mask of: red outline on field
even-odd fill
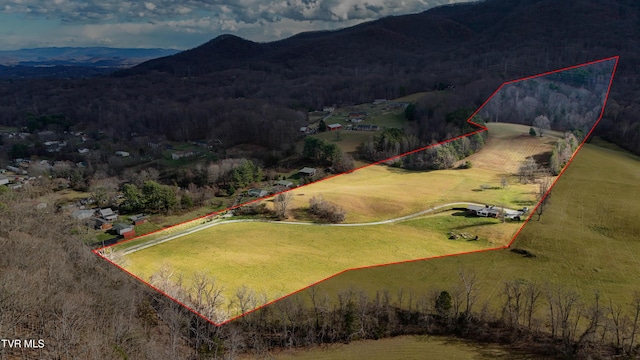
[[[371,166],[383,163],[431,148],[483,132],[489,129],[470,120],[505,86],[515,83],[569,70],[615,59],[614,66],[599,116],[591,129],[577,148],[542,198],[531,211],[527,218],[508,244],[500,247],[482,249],[473,251],[422,258],[346,269],[279,298],[220,323],[216,323],[163,291],[112,261],[102,254],[101,251],[112,246],[119,245],[152,234],[176,227],[186,223],[206,218],[252,203],[275,196],[288,190],[233,206],[226,209],[211,213],[142,235],[123,241],[93,250],[92,252],[116,267],[187,309],[204,320],[216,326],[220,326],[293,295],[303,291],[311,287],[347,272],[386,266],[471,254],[510,248],[514,242],[544,200],[548,195],[586,141],[590,136],[603,117],[606,105],[617,68],[619,56],[614,56],[603,59],[551,71],[506,82],[501,85],[469,118],[467,122],[479,128],[478,130],[437,143],[369,164],[360,167],[347,172],[330,176],[315,182],[303,185],[305,186],[359,170]]]

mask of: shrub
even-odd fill
[[[240,207],[235,210],[236,214],[237,215],[241,216],[243,215],[248,216],[253,215],[266,214],[270,211],[266,208],[266,204],[262,202],[260,203],[255,202]]]
[[[344,209],[330,202],[326,201],[321,197],[315,197],[315,196],[310,199],[309,213],[313,215],[320,220],[325,222],[334,223],[339,223],[345,220],[345,213]]]

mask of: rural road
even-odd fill
[[[361,223],[331,224],[321,224],[309,222],[276,221],[268,220],[238,219],[240,220],[223,220],[217,219],[212,221],[195,227],[180,233],[152,240],[132,247],[123,251],[121,254],[126,255],[166,242],[206,229],[215,226],[234,223],[245,222],[265,222],[277,224],[312,226],[354,227],[365,226],[371,226],[387,224],[403,221],[437,211],[444,208],[459,206],[486,206],[483,204],[464,202],[455,202],[441,205],[424,210],[419,212],[404,216],[381,221]],[[505,212],[516,212],[516,210],[504,208]]]

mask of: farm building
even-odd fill
[[[327,131],[334,131],[342,129],[342,125],[337,123],[333,124],[331,124],[327,125]]]
[[[115,154],[116,156],[125,157],[129,157],[130,155],[130,153],[125,151],[116,151]]]
[[[97,230],[108,230],[112,228],[113,226],[111,223],[101,218],[98,218],[95,220],[94,227]]]
[[[263,197],[269,194],[268,193],[268,192],[264,190],[256,188],[252,189],[251,189],[247,192],[249,196],[254,197]]]
[[[314,176],[316,173],[316,169],[314,168],[305,167],[298,171],[300,176]]]
[[[147,218],[146,215],[142,214],[137,214],[129,217],[129,218],[132,222],[135,225],[139,225],[143,224],[147,222]]]
[[[366,112],[353,112],[349,113],[349,119],[356,118],[365,118],[367,114]]]
[[[275,185],[280,186],[286,188],[291,188],[293,186],[293,182],[285,180],[280,180],[275,183]]]
[[[113,228],[117,234],[126,237],[124,238],[129,238],[135,236],[135,230],[133,225],[129,224],[118,223],[118,224],[113,225]]]

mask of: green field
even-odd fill
[[[508,250],[501,250],[349,272],[319,284],[318,288],[332,294],[349,287],[366,290],[372,294],[378,289],[387,289],[392,292],[402,289],[423,295],[430,289],[449,289],[460,281],[457,274],[461,268],[474,272],[478,275],[481,302],[500,303],[503,282],[519,279],[533,282],[565,285],[578,291],[586,302],[592,301],[594,291],[600,291],[605,303],[612,299],[623,305],[630,304],[632,294],[640,288],[640,224],[637,220],[640,209],[640,159],[608,144],[604,148],[587,143],[577,155],[561,179],[555,186],[547,210],[539,222],[534,220],[527,224],[512,247],[529,250],[536,258],[525,258]]]
[[[204,272],[213,277],[226,289],[225,295],[230,303],[236,289],[245,285],[271,300],[348,269],[411,260],[497,247],[507,244],[522,224],[517,222],[502,223],[495,219],[468,217],[462,211],[446,211],[389,224],[352,227],[335,227],[315,225],[248,222],[219,225],[140,251],[126,255],[121,261],[122,265],[145,280],[166,265],[182,276],[186,286],[194,273]],[[504,173],[476,166],[472,169],[423,172],[406,170],[384,166],[373,166],[294,190],[294,207],[306,207],[309,197],[321,194],[327,200],[336,202],[347,210],[347,223],[368,222],[396,218],[448,203],[460,201],[500,204],[513,208],[534,204],[535,184],[523,185],[512,181],[505,189],[498,186]],[[522,129],[516,125],[494,124],[492,135],[503,149],[489,146],[479,152],[477,158],[478,163],[500,151],[516,154],[524,159],[526,152],[521,147],[538,152],[547,150],[548,139],[519,141],[506,139]],[[447,235],[450,231],[478,236],[478,241],[449,240]],[[115,247],[115,251],[129,247],[130,243]],[[487,185],[492,189],[482,190],[481,185]],[[147,240],[143,238],[134,241],[138,243]],[[233,315],[237,309],[229,308]]]
[[[449,338],[430,336],[402,336],[400,337],[353,342],[348,345],[336,344],[320,348],[313,348],[309,350],[294,350],[278,352],[270,354],[273,358],[284,360],[301,360],[312,359],[316,360],[331,359],[375,360],[380,359],[404,359],[408,360],[415,359],[444,359],[469,360],[494,359],[498,358],[507,359],[535,359],[535,357],[510,352],[500,346],[480,344]]]
[[[477,250],[504,245],[493,240],[511,237],[521,223],[502,223],[495,219],[455,216],[458,212],[447,211],[434,216],[413,219],[394,224],[357,227],[337,227],[253,222],[224,224],[126,255],[122,263],[128,270],[147,280],[162,267],[167,267],[182,275],[187,286],[194,273],[203,271],[217,280],[218,284],[225,288],[227,300],[231,300],[236,290],[244,285],[271,300],[304,287],[347,269]],[[478,235],[479,241],[449,240],[446,233],[453,230]],[[236,308],[229,311],[235,315]]]
[[[458,201],[463,201],[499,205],[514,209],[534,205],[537,184],[520,184],[514,175],[518,167],[526,157],[550,151],[560,134],[554,132],[543,138],[528,136],[528,126],[499,123],[488,124],[490,137],[486,147],[470,157],[474,168],[461,170],[413,171],[390,167],[383,165],[370,166],[351,173],[345,174],[293,190],[293,208],[306,208],[312,197],[321,195],[325,200],[336,203],[346,210],[346,223],[377,221],[412,214],[431,207]],[[505,175],[509,180],[509,186],[501,188],[501,179]],[[489,190],[482,190],[483,185],[489,186]]]

